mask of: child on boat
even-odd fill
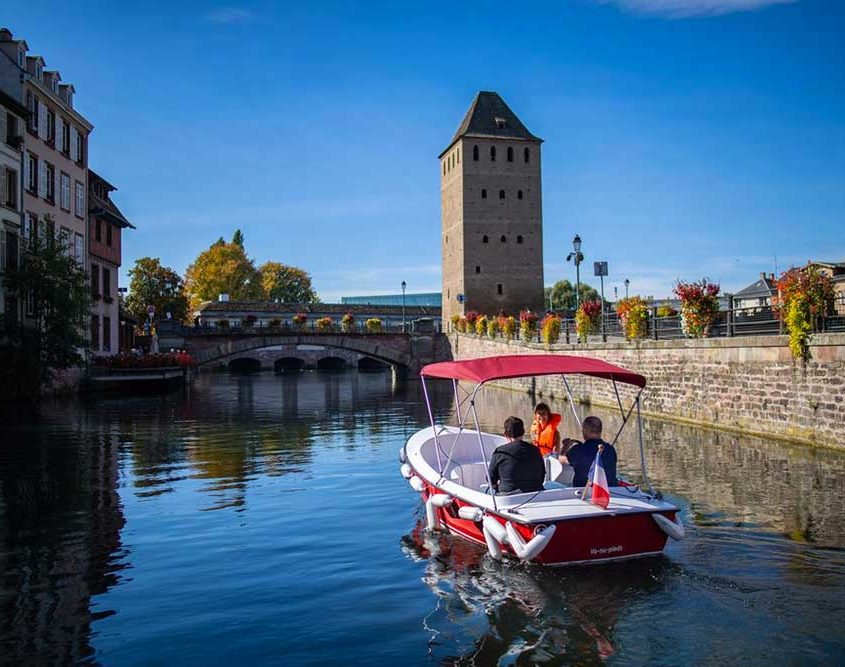
[[[548,405],[542,402],[537,404],[534,410],[534,419],[530,430],[531,434],[532,442],[538,448],[544,457],[552,455],[558,451],[560,443],[560,435],[557,428],[561,421],[561,415],[556,413],[552,413]]]

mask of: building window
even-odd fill
[[[476,274],[480,274],[481,272],[481,267],[477,265],[475,268],[475,272]]]
[[[111,319],[110,317],[103,317],[103,334],[102,339],[103,343],[102,348],[105,351],[111,351],[111,338],[110,340],[111,327],[110,323]]]
[[[102,223],[100,219],[97,219],[95,223],[95,240],[98,242],[102,242]]]
[[[10,208],[17,209],[17,195],[18,189],[17,176],[17,172],[14,170],[6,168],[4,177],[5,187],[5,205]]]
[[[80,234],[76,233],[74,237],[74,256],[76,261],[79,266],[84,266],[84,237]]]
[[[66,211],[70,211],[71,202],[70,201],[71,197],[70,188],[70,176],[67,174],[62,172],[60,176],[60,207]]]
[[[77,132],[78,136],[76,146],[76,151],[75,160],[78,164],[83,165],[84,163],[84,159],[85,137]]]
[[[96,301],[100,298],[99,277],[99,267],[96,263],[91,263],[90,270],[90,277],[91,295],[92,299]]]
[[[46,164],[45,173],[45,189],[46,199],[53,203],[55,202],[55,171],[53,165]]]
[[[525,148],[524,149],[524,161],[526,164],[530,162],[530,152],[528,147],[527,147]]]
[[[482,241],[485,244],[489,243],[489,237],[486,235],[484,235]]]
[[[502,235],[500,238],[500,242],[502,243],[506,243],[507,240],[506,235]]]
[[[495,146],[491,146],[490,151],[490,157],[491,161],[495,161],[496,159],[496,148]]]
[[[521,200],[523,199],[523,194],[522,190],[518,190],[517,195],[518,199]]]
[[[29,192],[36,194],[38,189],[38,157],[31,153],[28,153],[27,158],[27,172],[26,187]]]
[[[31,91],[26,91],[26,106],[29,113],[29,117],[27,126],[30,132],[35,133],[37,132],[38,124],[38,106],[37,99]]]
[[[460,164],[460,149],[459,147],[456,151],[457,164]]]
[[[481,192],[481,197],[482,199],[486,199],[487,197],[487,191],[486,189],[482,189]]]
[[[108,303],[112,302],[111,301],[110,270],[104,267],[102,269],[102,291],[103,299]]]
[[[7,144],[12,145],[18,136],[17,131],[17,117],[10,113],[6,113],[6,132],[5,137],[1,137]]]
[[[24,49],[21,48],[18,52],[18,66],[22,68],[26,67],[25,66],[25,53]]]
[[[505,199],[505,189],[504,191],[503,189],[499,191],[499,198],[501,199]]]
[[[38,220],[36,215],[28,213],[25,220],[23,230],[22,229],[25,245],[31,247],[35,242],[36,233]]]
[[[61,122],[62,135],[60,140],[61,142],[61,150],[65,155],[69,155],[70,147],[70,125],[65,121]]]
[[[473,148],[473,160],[478,162],[479,158],[479,149],[478,145],[474,145]]]
[[[83,184],[78,181],[75,181],[75,207],[74,212],[76,216],[82,218],[84,215],[84,188]]]
[[[54,112],[48,109],[46,113],[46,128],[47,134],[46,138],[49,143],[55,144],[56,134],[56,120]]]
[[[91,346],[93,350],[98,351],[100,348],[100,318],[96,315],[91,315]]]
[[[522,244],[523,242],[523,237],[522,235],[518,235],[517,238],[517,242],[518,244]]]
[[[442,172],[444,176],[446,173],[446,162],[444,159],[443,166],[443,170]]]
[[[18,235],[14,232],[8,230],[4,232],[0,229],[0,235],[5,235],[5,240],[4,244],[5,248],[2,259],[4,260],[4,268],[10,270],[14,270],[18,268],[18,262],[19,248]]]
[[[514,154],[513,147],[508,146],[507,151],[507,161],[509,162],[513,162],[514,158]]]
[[[503,286],[500,282],[500,284],[497,284],[497,294],[499,295],[503,295]]]

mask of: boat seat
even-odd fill
[[[482,490],[482,484],[487,485],[487,474],[486,465],[481,462],[470,462],[472,463],[454,464],[450,465],[447,476],[451,480],[465,487],[475,490]]]

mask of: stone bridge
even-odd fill
[[[187,350],[202,367],[226,367],[246,370],[271,369],[279,371],[307,368],[336,369],[351,367],[367,370],[390,367],[416,374],[424,364],[450,358],[448,341],[443,334],[393,333],[372,334],[368,333],[264,332],[260,331],[218,332],[206,330],[194,330],[188,327],[160,332],[160,349],[165,350],[172,348]]]

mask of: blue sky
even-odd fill
[[[374,2],[256,3],[16,3],[0,20],[76,87],[76,105],[96,126],[90,145],[91,166],[120,188],[114,198],[139,229],[125,235],[123,273],[139,256],[154,255],[181,272],[212,241],[242,228],[248,252],[258,263],[271,259],[305,267],[326,301],[345,294],[395,293],[403,279],[412,292],[440,289],[440,218],[438,154],[447,144],[477,90],[498,90],[531,131],[543,138],[545,283],[574,274],[564,260],[575,232],[583,237],[586,262],[609,261],[608,295],[630,277],[632,293],[666,296],[675,280],[711,276],[732,292],[753,281],[757,273],[813,259],[845,259],[845,5],[829,0],[562,0],[520,4]]]

